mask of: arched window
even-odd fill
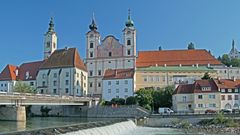
[[[129,38],[127,41],[127,45],[131,45],[131,40]]]
[[[112,52],[109,52],[109,57],[113,56],[112,55]]]
[[[90,43],[90,48],[93,48],[93,43]]]

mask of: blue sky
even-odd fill
[[[39,60],[43,59],[43,46],[44,34],[47,30],[50,17],[54,16],[55,27],[58,37],[58,48],[63,48],[66,46],[73,47],[77,47],[80,53],[81,57],[85,58],[85,48],[86,44],[85,35],[88,30],[88,26],[91,21],[92,14],[94,11],[99,31],[103,39],[107,35],[112,34],[121,40],[122,33],[128,12],[128,8],[131,8],[132,15],[137,31],[137,50],[156,50],[160,45],[164,49],[185,49],[190,41],[194,42],[196,48],[210,50],[216,56],[229,52],[231,47],[231,40],[235,39],[238,47],[240,48],[240,0],[234,0],[229,1],[223,0],[136,0],[48,0],[34,1],[32,0],[1,0],[0,5],[0,69],[3,69],[6,64],[11,64],[18,65],[24,62]]]

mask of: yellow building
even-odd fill
[[[145,88],[152,87],[156,89],[162,88],[168,86],[168,85],[172,85],[187,84],[192,83],[196,80],[197,80],[201,79],[206,72],[208,72],[212,78],[217,76],[217,72],[211,68],[206,67],[202,66],[203,67],[194,66],[196,67],[190,66],[165,66],[167,67],[161,66],[150,66],[152,67],[147,67],[137,68],[136,71],[136,90],[138,90],[141,88]]]
[[[207,110],[213,110],[217,111],[220,110],[221,106],[221,102],[220,97],[221,94],[217,86],[214,81],[215,80],[198,80],[194,82],[196,83],[191,84],[179,85],[174,92],[172,98],[173,106],[173,110],[176,112],[186,112],[203,113]]]

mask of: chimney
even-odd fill
[[[197,69],[198,67],[198,62],[196,65]]]
[[[179,64],[179,67],[182,67],[182,64]]]
[[[207,66],[209,69],[210,65],[209,62]]]
[[[117,69],[115,69],[115,76],[117,76]]]
[[[235,82],[236,81],[236,77],[234,75],[233,77],[233,81]]]
[[[156,67],[158,67],[158,64],[155,64]]]
[[[164,64],[164,67],[167,67],[167,64]]]

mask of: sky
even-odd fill
[[[43,59],[44,35],[47,31],[49,21],[51,16],[54,18],[55,28],[58,38],[58,48],[70,47],[74,47],[78,48],[81,58],[85,58],[86,38],[86,34],[89,30],[89,25],[94,12],[99,31],[102,39],[108,35],[113,35],[122,41],[122,31],[125,26],[128,14],[128,9],[131,8],[131,16],[137,30],[137,51],[150,50],[157,50],[160,45],[163,50],[182,49],[186,49],[189,42],[193,42],[196,49],[204,49],[211,50],[212,54],[217,57],[230,51],[231,47],[231,43],[234,38],[236,45],[240,50],[240,1],[238,0],[158,0],[40,0],[36,1],[30,0],[0,0],[0,70],[4,68],[7,64],[20,65],[21,63],[35,61]]]

